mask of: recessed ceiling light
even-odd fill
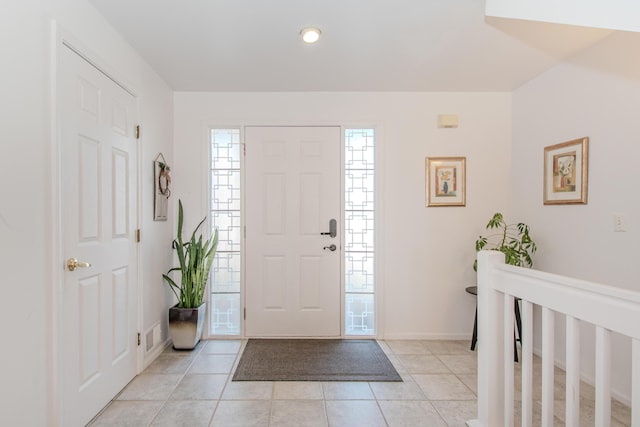
[[[304,42],[309,43],[314,43],[318,41],[320,37],[321,33],[321,32],[318,28],[310,27],[309,28],[305,28],[301,30],[300,34]]]

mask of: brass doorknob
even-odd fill
[[[84,262],[80,262],[76,259],[74,258],[70,258],[69,260],[68,258],[66,265],[69,271],[73,271],[77,268],[82,267],[90,267],[91,265],[90,263]]]

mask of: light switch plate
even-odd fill
[[[626,213],[615,213],[613,214],[614,224],[614,231],[617,232],[626,232],[627,230],[627,224]]]

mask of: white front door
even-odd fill
[[[61,46],[59,73],[59,120],[61,155],[61,214],[62,250],[65,272],[61,292],[61,313],[60,348],[61,426],[83,426],[104,407],[137,373],[137,250],[135,241],[136,215],[136,141],[134,133],[137,101],[131,95],[66,46]],[[71,257],[82,263],[72,271],[67,262]]]
[[[341,131],[339,127],[246,127],[245,132],[246,154],[246,210],[246,335],[252,337],[315,337],[340,336],[341,314],[340,306],[341,284],[340,276],[341,254]],[[337,233],[333,238],[328,234],[332,218]]]

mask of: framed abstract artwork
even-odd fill
[[[584,137],[544,148],[544,205],[563,204],[587,204],[588,188],[588,149],[589,137]]]
[[[451,206],[465,206],[466,200],[466,157],[426,157],[426,207]]]

